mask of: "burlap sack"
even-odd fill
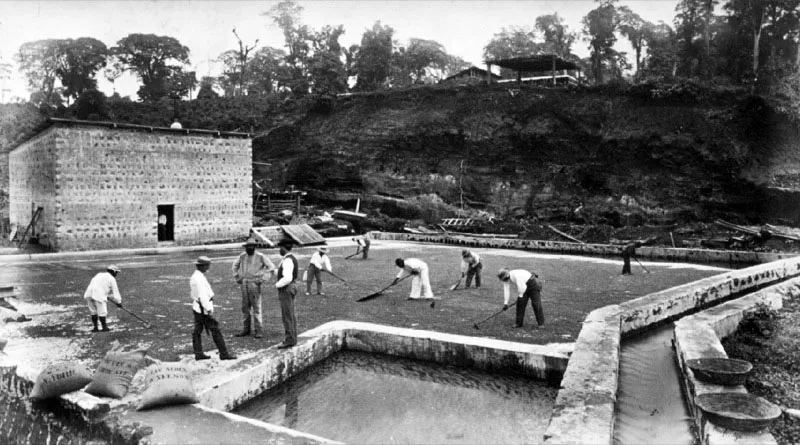
[[[178,363],[162,363],[146,368],[145,385],[146,389],[136,410],[142,410],[164,405],[197,404],[198,399],[191,381],[191,376],[185,365]]]
[[[87,393],[102,397],[106,397],[119,398],[124,397],[130,387],[131,381],[136,373],[141,367],[143,363],[146,352],[145,350],[131,352],[109,351],[96,370],[91,383],[86,389]]]
[[[48,366],[41,372],[37,378],[30,396],[31,399],[46,399],[55,397],[81,389],[92,381],[91,372],[84,366],[78,363],[68,362],[52,364]]]

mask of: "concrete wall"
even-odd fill
[[[372,239],[410,241],[489,248],[504,248],[553,253],[598,256],[619,256],[620,247],[606,244],[584,244],[572,242],[533,240],[528,239],[480,237],[454,233],[446,234],[423,234],[401,233],[371,232]],[[757,252],[651,247],[637,248],[637,256],[642,258],[661,259],[672,261],[711,263],[748,264],[766,263],[792,257],[792,254]]]
[[[740,293],[750,292],[800,275],[800,256],[788,259],[734,271],[649,295],[617,305],[605,307],[592,312],[585,321],[566,370],[545,437],[545,444],[612,444],[619,366],[620,339],[625,335],[724,301]]]
[[[49,245],[57,226],[57,196],[58,190],[56,186],[57,167],[57,143],[56,130],[51,127],[10,152],[8,157],[9,167],[9,221],[12,226],[16,225],[19,231],[24,231],[30,222],[32,214],[32,205],[44,207],[44,212],[36,226],[36,232],[45,234],[41,240],[42,244]]]
[[[50,189],[40,192],[55,197],[46,202],[46,213],[56,220],[50,229],[53,250],[92,250],[114,248],[154,247],[158,246],[157,227],[157,205],[174,205],[174,245],[189,245],[212,241],[231,240],[246,236],[252,224],[252,155],[250,138],[223,138],[202,134],[185,134],[87,126],[55,124],[45,131],[56,158],[55,190]],[[13,149],[11,156],[22,169],[18,181],[12,184],[19,202],[12,201],[14,208],[23,208],[32,183],[46,179],[52,183],[54,178],[42,178],[41,163],[22,154],[44,150],[36,144],[42,135]]]
[[[686,363],[687,360],[705,358],[728,357],[719,339],[732,334],[738,329],[739,322],[749,313],[756,311],[759,304],[764,304],[774,309],[782,308],[784,298],[797,298],[800,293],[800,277],[769,287],[741,298],[681,319],[674,324],[674,343],[677,357],[682,375],[686,398],[702,443],[711,445],[724,444],[776,444],[775,438],[767,431],[753,432],[733,432],[710,423],[696,404],[697,396],[710,393],[729,392],[746,393],[744,386],[724,386],[704,382],[696,378]]]

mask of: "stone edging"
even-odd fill
[[[595,310],[587,316],[566,370],[545,437],[545,444],[574,444],[613,443],[614,411],[618,381],[620,340],[625,335],[674,318],[750,290],[800,275],[800,257],[729,272],[645,296],[619,305],[609,306]]]
[[[446,234],[422,234],[378,232],[369,232],[370,239],[381,240],[410,241],[437,244],[459,245],[465,247],[504,248],[543,252],[592,256],[619,257],[620,246],[606,244],[585,244],[570,242],[520,239],[485,238],[476,236],[464,235],[453,232]],[[766,263],[797,256],[793,254],[758,252],[675,248],[653,247],[639,247],[637,251],[637,256],[642,258],[661,259],[672,261],[715,263],[750,264]]]
[[[695,402],[697,396],[708,393],[731,392],[742,393],[746,391],[743,385],[731,387],[706,383],[697,379],[686,364],[686,360],[716,357],[728,357],[719,339],[736,332],[739,323],[747,314],[755,311],[758,304],[765,304],[776,310],[783,308],[783,297],[788,296],[793,297],[800,294],[800,278],[795,278],[786,282],[775,285],[733,301],[715,307],[691,316],[685,317],[675,323],[674,332],[674,342],[689,408],[699,433],[701,443],[708,445],[744,443],[775,444],[777,440],[767,431],[751,433],[730,431],[708,422]]]

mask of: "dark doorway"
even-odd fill
[[[158,241],[174,241],[174,205],[157,205],[158,217]]]

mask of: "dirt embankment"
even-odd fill
[[[439,87],[343,98],[318,109],[295,124],[281,127],[254,140],[254,161],[274,164],[256,172],[256,178],[268,176],[274,185],[292,184],[310,191],[358,193],[363,196],[415,199],[417,211],[407,214],[401,209],[389,216],[432,221],[449,216],[489,216],[532,223],[552,222],[614,227],[687,223],[721,218],[743,224],[768,222],[795,225],[800,219],[800,199],[793,189],[800,181],[800,160],[797,128],[773,114],[762,100],[733,90],[706,95],[702,102],[666,98],[654,99],[647,93],[574,90],[483,88],[444,89]]]

